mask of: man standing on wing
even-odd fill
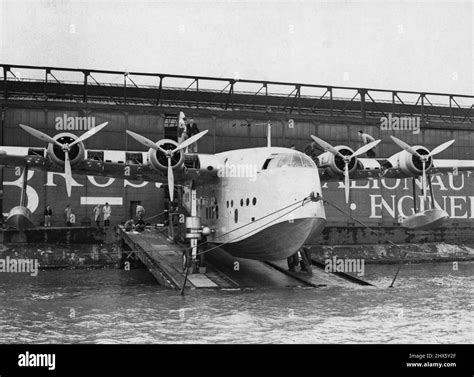
[[[369,134],[363,132],[362,130],[359,130],[358,133],[363,145],[365,145],[376,140]],[[367,157],[372,158],[373,158],[376,156],[375,151],[374,152],[375,147],[366,152]]]

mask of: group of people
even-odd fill
[[[75,217],[69,204],[68,204],[64,210],[66,226],[71,227],[72,225],[75,221]],[[51,222],[53,213],[51,208],[49,205],[45,207],[44,212],[44,227],[51,227]]]
[[[137,222],[134,222],[133,218],[126,221],[124,225],[125,231],[130,231],[134,230],[140,232],[145,230],[146,223],[144,222],[145,209],[140,203],[136,208],[136,212]]]
[[[199,129],[198,129],[197,125],[192,118],[188,120],[183,112],[180,112],[178,122],[178,142],[181,143],[193,136],[199,133]],[[186,148],[186,152],[195,153],[197,152],[197,146],[195,142]]]
[[[64,212],[65,216],[66,226],[70,227],[75,222],[75,218],[72,212],[72,210],[69,204],[65,208]],[[49,205],[45,207],[44,212],[44,227],[51,227],[51,222],[53,213],[51,208]]]
[[[98,204],[94,207],[93,212],[94,220],[96,223],[97,227],[100,227],[101,216],[103,216],[104,223],[104,227],[110,226],[110,219],[112,211],[110,206],[108,202],[106,202],[103,208]],[[64,210],[65,220],[67,227],[71,227],[74,222],[75,224],[75,216],[72,211],[70,204],[68,204]],[[44,227],[51,227],[52,214],[52,210],[49,205],[44,208]]]
[[[101,216],[102,217],[104,222],[104,227],[106,227],[110,226],[110,219],[112,211],[111,207],[107,201],[104,206],[101,208],[100,204],[96,204],[96,205],[93,209],[93,213],[95,224],[96,222],[97,227],[100,227]]]

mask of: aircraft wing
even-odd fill
[[[373,178],[405,178],[414,176],[416,177],[421,176],[421,173],[417,175],[409,174],[401,168],[395,167],[391,167],[387,159],[358,158],[357,167],[354,171],[350,173],[350,179],[361,180]],[[454,173],[466,171],[474,171],[474,160],[435,159],[433,161],[433,166],[427,170],[427,173],[432,174],[439,174]],[[329,167],[319,167],[321,181],[342,181],[345,177],[341,174],[336,176]]]
[[[167,172],[155,169],[149,164],[145,164],[106,160],[105,161],[92,158],[87,158],[72,165],[72,174],[100,176],[131,180],[156,182],[167,184]],[[0,166],[15,168],[16,167],[28,167],[28,169],[64,173],[64,167],[60,165],[53,163],[47,156],[46,148],[10,147],[0,147]],[[201,170],[193,168],[186,168],[185,164],[174,170],[174,178],[177,183],[193,180],[199,182],[211,180],[217,175],[217,171],[213,171]],[[108,151],[116,154],[125,156],[125,151]],[[140,155],[143,152],[135,152]],[[191,156],[198,156],[196,153]],[[125,161],[125,157],[121,159]]]
[[[474,171],[474,160],[460,160],[435,159],[433,162],[433,167],[428,171],[432,174],[441,173],[447,173],[451,172],[453,173],[465,171]]]

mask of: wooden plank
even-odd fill
[[[122,228],[121,230],[122,238],[137,254],[139,258],[149,270],[158,282],[163,285],[176,289],[180,289],[185,278],[167,263],[166,259],[161,257],[158,253],[153,254],[151,249],[152,245],[149,241],[150,235],[145,232],[141,233],[135,232],[125,232]]]
[[[138,257],[142,262],[148,269],[151,274],[155,277],[159,284],[170,288],[179,289],[179,286],[174,285],[172,281],[169,280],[168,276],[161,271],[145,253],[141,251],[136,251]]]
[[[176,289],[180,289],[184,280],[184,274],[182,270],[182,249],[179,245],[171,243],[162,234],[148,230],[142,233],[134,232],[124,232],[122,229],[122,236],[129,246],[136,251],[140,259],[161,284],[165,280],[165,285],[170,286]],[[219,288],[219,284],[205,274],[193,274],[188,276],[188,280],[187,284],[196,288]]]
[[[197,274],[188,275],[188,280],[197,288],[216,288],[220,287],[218,285],[203,274],[201,274],[197,273]]]

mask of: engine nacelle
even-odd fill
[[[148,153],[149,162],[154,169],[161,171],[167,171],[168,167],[168,159],[166,155],[162,151],[158,150],[150,149]],[[184,161],[184,150],[179,150],[172,155],[171,160],[171,164],[173,169],[180,167]],[[175,149],[179,145],[176,141],[169,139],[162,139],[156,144],[165,150],[171,150]]]
[[[344,162],[341,156],[333,154],[329,152],[326,152],[318,156],[319,163],[319,167],[326,168],[326,172],[331,176],[335,178],[344,177]],[[341,154],[346,155],[350,155],[354,153],[352,149],[344,145],[336,146],[335,147]],[[348,168],[349,168],[349,173],[355,172],[357,164],[357,159],[358,158],[354,157],[350,160]]]
[[[417,176],[421,175],[423,171],[422,166],[422,162],[420,158],[406,151],[402,151],[392,156],[387,160],[390,164],[392,168],[399,169],[401,174],[405,177],[410,177]],[[428,149],[422,146],[412,146],[420,155],[424,155],[429,154]],[[426,162],[426,170],[429,170],[432,166],[433,162],[431,156]]]
[[[65,154],[62,148],[55,144],[49,144],[47,150],[47,154],[50,159],[53,163],[57,165],[64,166],[65,162]],[[71,167],[79,163],[85,159],[85,150],[84,146],[82,142],[80,142],[71,147],[69,151],[69,156]],[[76,140],[77,140],[78,136],[71,133],[60,133],[52,138],[62,144],[70,144]]]

